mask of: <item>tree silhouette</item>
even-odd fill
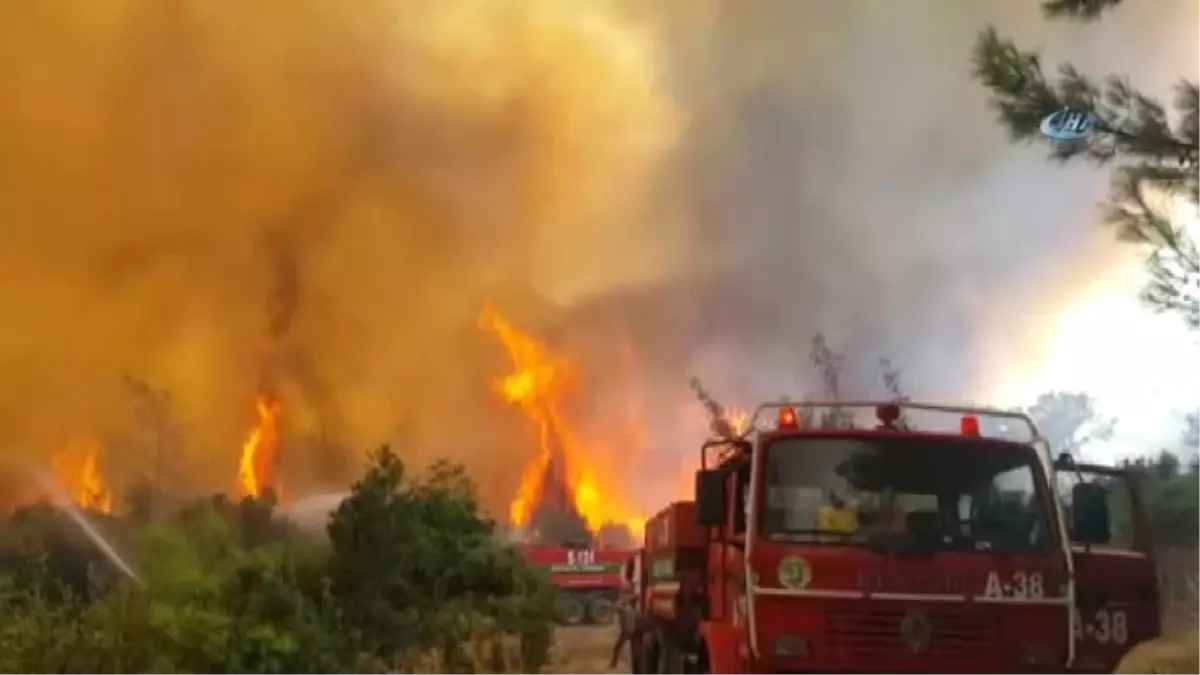
[[[824,388],[824,400],[836,403],[842,401],[840,379],[845,357],[829,347],[822,333],[817,333],[813,338],[810,359],[819,372]],[[837,405],[820,413],[819,426],[831,428],[848,428],[853,426],[853,414]]]
[[[1150,279],[1143,290],[1142,298],[1151,308],[1179,313],[1192,329],[1200,328],[1200,250],[1185,225],[1200,201],[1200,182],[1196,170],[1200,147],[1200,93],[1196,82],[1181,81],[1177,86],[1173,124],[1161,102],[1137,90],[1124,77],[1108,76],[1102,87],[1069,64],[1060,65],[1057,79],[1046,76],[1038,52],[1023,51],[990,26],[979,35],[973,54],[974,75],[991,93],[990,104],[1014,141],[1026,142],[1040,139],[1050,144],[1052,158],[1063,161],[1081,158],[1100,164],[1113,164],[1112,189],[1103,220],[1115,228],[1119,239],[1143,248]],[[1040,124],[1049,114],[1066,109],[1095,112],[1100,120],[1096,132],[1079,141],[1054,141],[1039,133]],[[1119,5],[1123,0],[1049,0],[1043,3],[1044,14],[1051,19],[1096,20],[1102,13]],[[1192,211],[1181,219],[1171,207],[1185,199]]]
[[[1200,450],[1200,413],[1193,412],[1185,415],[1185,428],[1181,435],[1182,444],[1185,450],[1195,451]]]
[[[1090,442],[1108,440],[1112,436],[1115,420],[1100,415],[1096,410],[1094,399],[1087,394],[1079,392],[1052,391],[1041,394],[1034,404],[1025,410],[1033,419],[1054,453],[1068,453],[1075,455]]]

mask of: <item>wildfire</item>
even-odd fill
[[[545,495],[547,468],[557,459],[563,463],[562,472],[566,482],[567,497],[593,533],[609,523],[625,525],[637,536],[643,529],[644,519],[621,502],[619,490],[602,481],[603,474],[593,460],[598,444],[584,444],[562,409],[562,399],[573,374],[568,361],[551,354],[533,338],[520,332],[506,319],[491,309],[485,309],[480,324],[495,335],[507,349],[514,371],[498,381],[494,387],[506,401],[518,405],[535,431],[538,444],[537,456],[524,468],[518,489],[509,507],[509,519],[515,525],[528,525],[535,509]]]
[[[257,424],[243,444],[240,457],[238,473],[238,486],[241,497],[258,497],[266,487],[272,486],[278,489],[277,481],[273,486],[274,472],[278,449],[278,417],[282,404],[272,396],[259,395],[256,400]]]
[[[98,462],[99,450],[97,443],[89,436],[77,436],[67,446],[52,459],[51,467],[56,479],[68,492],[79,507],[104,513],[112,513],[113,504],[112,492],[107,486],[100,471]]]

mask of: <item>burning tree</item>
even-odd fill
[[[268,233],[260,241],[273,282],[266,299],[263,351],[260,357],[259,383],[255,400],[256,424],[242,445],[237,474],[238,493],[244,498],[259,498],[270,490],[276,499],[282,495],[281,479],[278,474],[280,444],[279,419],[282,408],[282,400],[278,393],[281,381],[287,368],[284,348],[300,304],[299,272],[293,242],[281,230]]]
[[[240,456],[238,471],[239,496],[257,498],[268,488],[272,488],[278,497],[280,481],[274,474],[278,459],[279,432],[278,419],[282,403],[275,397],[260,395],[256,400],[257,423],[243,444]]]
[[[497,337],[507,350],[514,370],[495,384],[495,389],[504,400],[519,407],[537,438],[537,451],[533,460],[524,468],[517,492],[508,509],[511,525],[529,530],[541,538],[563,542],[594,538],[602,529],[615,524],[627,527],[632,533],[640,533],[645,520],[621,501],[621,492],[615,483],[608,482],[591,456],[592,447],[577,432],[564,408],[564,398],[574,379],[573,369],[565,358],[551,353],[536,340],[516,329],[506,318],[490,308],[484,311],[480,319],[481,326]]]
[[[80,508],[105,513],[111,513],[113,506],[113,496],[101,473],[99,465],[99,447],[96,441],[89,436],[80,435],[73,438],[64,449],[55,455],[51,462],[51,467],[56,480]]]

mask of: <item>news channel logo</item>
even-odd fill
[[[1045,136],[1057,141],[1080,141],[1087,138],[1100,129],[1101,125],[1098,116],[1094,112],[1085,110],[1063,109],[1050,114],[1043,119],[1039,126],[1040,132]]]

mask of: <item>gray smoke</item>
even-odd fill
[[[686,204],[689,226],[686,269],[673,280],[596,296],[576,304],[567,324],[592,345],[601,342],[593,333],[615,325],[633,336],[659,403],[650,417],[663,421],[654,442],[655,471],[666,471],[679,456],[692,463],[703,427],[674,425],[676,402],[689,399],[684,377],[695,373],[725,402],[748,406],[780,394],[819,396],[820,379],[809,363],[810,339],[819,330],[847,357],[846,396],[884,396],[878,357],[890,356],[914,398],[983,402],[1003,376],[1037,355],[1055,312],[1123,254],[1098,225],[1096,205],[1106,190],[1105,174],[1087,167],[1059,167],[1045,161],[1045,149],[1011,146],[985,105],[986,92],[969,78],[969,52],[978,29],[991,22],[1025,46],[1045,46],[1046,64],[1069,59],[1086,72],[1127,74],[1147,90],[1168,95],[1175,78],[1197,76],[1197,6],[1195,2],[1127,3],[1100,24],[1046,23],[1036,2],[926,0],[898,3],[752,0],[719,4],[709,33],[692,41],[672,65],[673,80],[691,118],[665,194]]]
[[[883,386],[875,372],[878,354],[890,354],[922,395],[971,396],[983,385],[995,361],[1014,363],[1042,312],[1054,310],[1066,272],[1105,262],[1087,256],[1100,232],[1094,207],[1106,187],[1102,173],[1047,164],[1041,149],[1010,146],[985,106],[985,91],[969,79],[968,54],[977,29],[992,21],[1025,44],[1047,44],[1050,53],[1102,74],[1116,66],[1152,87],[1178,75],[1196,76],[1196,63],[1178,58],[1195,52],[1196,37],[1189,27],[1197,12],[1194,3],[1128,3],[1102,27],[1043,23],[1037,3],[925,1],[888,4],[757,0],[723,4],[702,56],[676,67],[693,78],[680,88],[691,114],[689,130],[672,175],[674,192],[686,201],[691,220],[690,268],[674,281],[593,298],[579,312],[623,316],[638,335],[637,343],[665,346],[646,362],[663,364],[666,371],[699,366],[708,347],[729,347],[750,371],[803,369],[811,335],[825,330],[833,345],[870,372],[859,374],[859,388]],[[1151,38],[1171,49],[1144,49]]]

